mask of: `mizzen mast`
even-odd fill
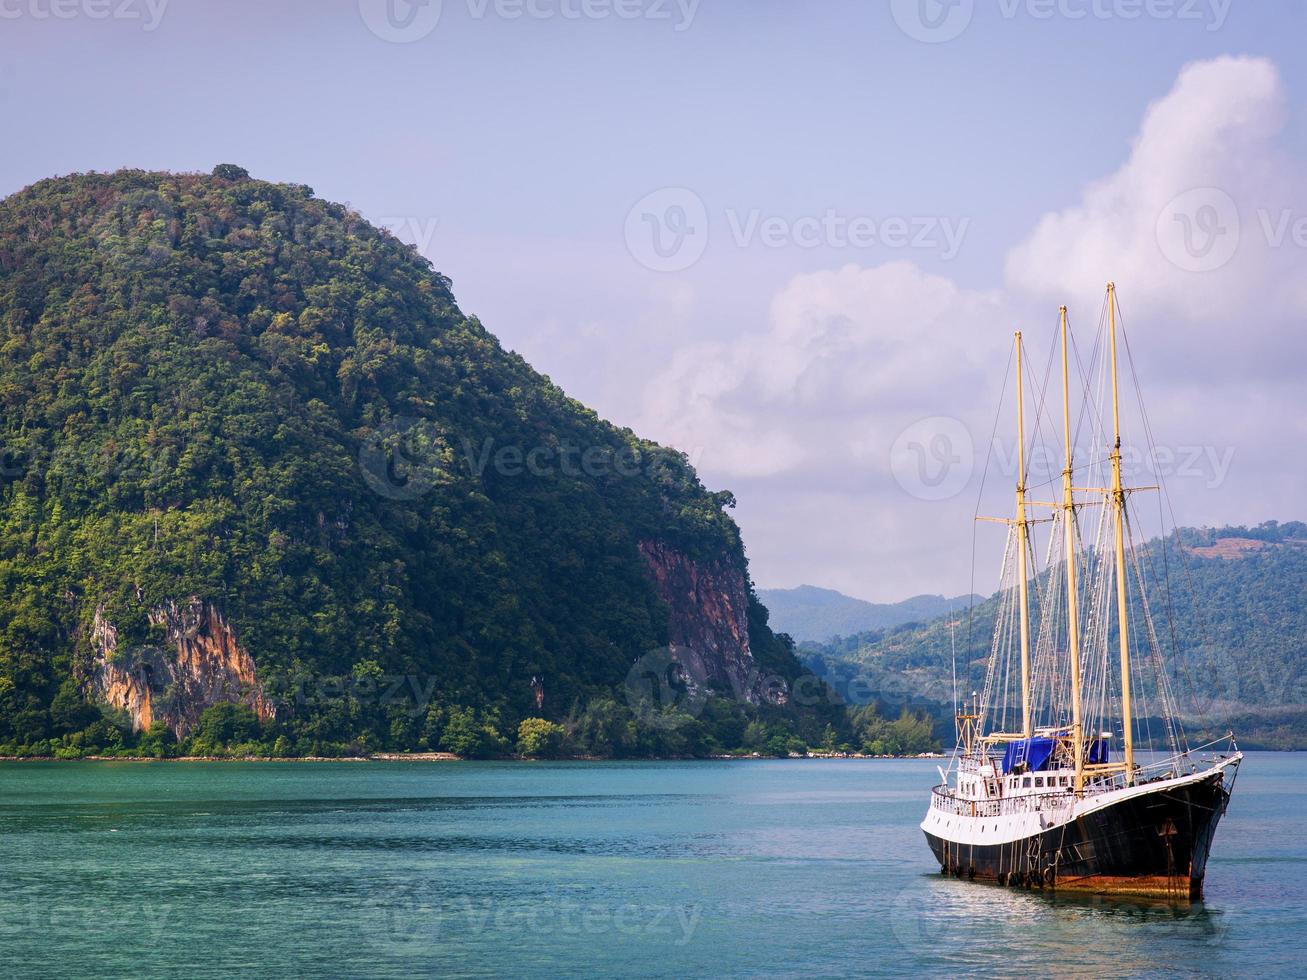
[[[1079,644],[1079,618],[1075,537],[1076,520],[1073,487],[1073,455],[1070,420],[1069,372],[1067,306],[1061,306],[1060,318],[1065,456],[1065,468],[1063,472],[1063,531],[1065,539],[1065,566],[1067,597],[1067,631],[1071,678],[1072,722],[1072,743],[1074,759],[1074,788],[1077,795],[1083,793],[1084,777],[1084,745],[1081,694],[1081,668]]]

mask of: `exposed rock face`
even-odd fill
[[[756,702],[757,669],[750,648],[748,624],[748,587],[743,569],[725,560],[700,563],[659,542],[642,541],[639,548],[648,565],[659,594],[670,608],[670,643],[699,655],[706,678],[711,682],[726,685],[739,697]]]
[[[192,729],[205,709],[221,702],[246,703],[263,721],[272,718],[276,711],[259,686],[253,659],[237,642],[233,633],[214,606],[194,597],[180,606],[171,600],[148,612],[150,623],[165,630],[165,645],[123,649],[119,643],[117,629],[98,608],[93,624],[92,643],[95,653],[87,685],[92,698],[129,713],[134,730],[144,730],[157,720],[164,721],[179,739]]]

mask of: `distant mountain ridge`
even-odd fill
[[[895,603],[874,603],[849,596],[834,590],[807,585],[789,589],[760,589],[757,594],[771,614],[771,624],[776,631],[788,634],[797,641],[823,642],[834,638],[927,621],[982,600],[981,596],[964,596],[949,598],[942,595],[920,595]]]
[[[1185,528],[1141,546],[1152,570],[1169,569],[1169,582],[1159,577],[1149,582],[1149,598],[1170,679],[1190,733],[1219,734],[1231,727],[1247,748],[1307,749],[1307,523],[1270,521],[1254,527]],[[950,708],[954,654],[960,690],[973,690],[983,677],[998,601],[995,595],[969,609],[963,604],[927,622],[875,629],[822,642],[802,641],[799,651],[806,665],[840,690],[863,692],[849,699],[934,707],[939,732],[951,732]]]

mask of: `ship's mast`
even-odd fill
[[[1022,357],[1022,335],[1019,330],[1015,333],[1017,386],[1018,474],[1016,492],[1016,520],[1018,535],[1018,566],[1022,707],[1022,731],[1025,738],[1030,738],[1033,732],[1032,724],[1030,688],[1029,611],[1027,558],[1028,542],[1028,526],[1026,518],[1026,471],[1024,457],[1024,423]]]
[[[1115,570],[1122,693],[1122,712],[1124,759],[1124,777],[1127,786],[1133,782],[1134,762],[1127,590],[1124,547],[1125,493],[1122,483],[1120,422],[1119,418],[1115,287],[1112,281],[1107,286],[1111,364],[1114,442],[1111,457],[1112,487],[1115,533]]]
[[[1065,468],[1063,472],[1063,531],[1065,538],[1065,564],[1066,570],[1068,651],[1071,669],[1072,733],[1075,772],[1074,781],[1077,795],[1083,792],[1084,772],[1084,744],[1081,699],[1081,669],[1079,643],[1078,601],[1075,536],[1075,509],[1072,478],[1073,458],[1070,421],[1069,373],[1067,308],[1062,305],[1060,312],[1065,458]]]

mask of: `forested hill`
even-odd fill
[[[164,751],[177,738],[192,752],[243,748],[289,754],[441,749],[480,755],[513,749],[521,721],[537,717],[531,747],[611,755],[711,751],[738,745],[800,747],[824,733],[827,715],[761,690],[759,678],[791,683],[801,670],[790,646],[771,632],[750,585],[730,494],[705,491],[685,458],[605,422],[533,370],[455,304],[450,282],[411,248],[305,186],[265,183],[227,164],[208,175],[127,171],[46,179],[0,204],[0,752]],[[689,694],[712,691],[720,700],[653,700],[676,717],[641,726],[627,697],[632,666],[670,642],[686,649]]]
[[[1146,544],[1145,566],[1153,569],[1149,600],[1181,710],[1193,728],[1213,731],[1232,725],[1248,745],[1307,748],[1307,524],[1270,522],[1253,528],[1185,529]],[[968,690],[982,682],[998,598],[993,597],[971,609],[925,623],[837,638],[831,642],[800,644],[805,662],[834,679],[862,678],[861,687],[883,701],[931,704],[944,716],[951,698],[952,648],[956,642],[959,685]]]

